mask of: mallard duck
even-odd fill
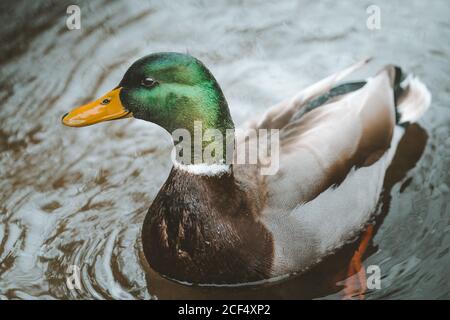
[[[364,60],[317,82],[286,101],[280,103],[248,121],[241,127],[245,130],[264,129],[277,129],[279,136],[279,168],[275,174],[262,175],[259,169],[262,164],[233,164],[220,159],[217,163],[188,164],[175,162],[166,181],[155,198],[144,220],[142,230],[142,248],[149,265],[164,277],[182,282],[210,285],[253,283],[282,277],[307,270],[362,231],[374,213],[383,185],[384,176],[407,124],[418,120],[430,104],[431,96],[425,85],[413,76],[406,77],[398,67],[388,65],[369,80],[339,84],[342,79],[369,62]],[[65,126],[80,127],[104,121],[132,117],[155,123],[170,133],[179,128],[184,128],[193,134],[195,120],[201,122],[204,129],[216,128],[224,135],[235,128],[225,97],[215,78],[203,63],[190,55],[179,53],[154,53],[139,59],[131,65],[117,87],[97,100],[74,109],[63,116],[62,121]]]

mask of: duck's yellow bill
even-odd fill
[[[101,122],[106,121],[131,117],[132,113],[126,110],[122,104],[119,95],[122,88],[118,88],[111,91],[94,101],[74,109],[62,117],[62,121],[64,125],[72,127],[81,127],[90,125]]]

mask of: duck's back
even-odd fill
[[[280,147],[279,170],[276,174],[266,176],[267,202],[261,220],[272,235],[275,246],[273,272],[274,276],[305,269],[351,239],[362,230],[374,212],[382,189],[385,173],[395,153],[397,145],[404,132],[405,119],[416,121],[426,109],[430,102],[429,91],[416,79],[410,79],[409,87],[401,89],[400,82],[402,78],[400,69],[389,66],[355,90],[332,98],[306,112],[302,112],[318,95],[312,95],[299,103],[297,98],[284,105],[284,112],[288,114],[282,121],[276,120],[270,111],[252,126],[259,128],[278,128],[280,132]],[[329,90],[329,83],[325,83],[324,92],[316,91],[325,96]],[[294,108],[295,112],[285,111]]]

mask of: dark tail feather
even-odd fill
[[[393,65],[389,65],[383,68],[381,72],[386,70],[391,80],[391,84],[393,89],[394,95],[394,101],[396,117],[396,123],[399,124],[401,115],[397,107],[398,107],[401,97],[404,95],[405,91],[401,84],[405,79],[405,75],[400,67]],[[410,123],[402,123],[403,126],[406,126]]]
[[[414,122],[418,121],[419,119],[428,108],[431,102],[431,94],[427,88],[418,78],[411,75],[406,75],[399,67],[390,65],[385,68],[388,73],[392,81],[392,85],[394,93],[394,98],[397,124],[405,127]]]
[[[395,73],[394,80],[394,87],[393,85],[394,93],[394,98],[395,104],[397,107],[399,97],[403,94],[404,90],[401,86],[401,84],[405,79],[405,75],[402,71],[400,67],[396,66],[394,66]]]

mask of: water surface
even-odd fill
[[[75,1],[82,9],[81,30],[69,31],[66,26],[66,8],[73,1],[21,1],[1,3],[0,99],[0,299],[54,299],[251,298],[310,298],[341,299],[346,293],[347,264],[359,244],[357,240],[304,276],[277,283],[247,288],[220,289],[186,287],[163,279],[147,268],[140,247],[140,229],[147,210],[170,170],[170,145],[167,135],[156,126],[139,120],[128,119],[79,129],[62,127],[60,117],[73,107],[97,97],[116,86],[131,63],[142,56],[157,51],[188,52],[203,61],[218,79],[228,100],[233,118],[239,124],[311,83],[363,57],[376,57],[368,71],[373,73],[385,63],[394,63],[419,76],[429,87],[433,95],[432,106],[418,124],[409,128],[387,175],[374,235],[364,259],[364,266],[379,265],[382,273],[382,289],[366,291],[364,298],[450,298],[450,211],[449,207],[450,159],[450,39],[449,6],[447,1],[412,1],[402,4],[386,1],[375,1],[381,10],[381,30],[370,30],[366,26],[366,9],[372,2],[298,1],[256,2],[231,1],[213,5],[210,1],[188,1],[178,4],[168,1]],[[82,290],[69,290],[65,283],[69,265],[81,267]]]

